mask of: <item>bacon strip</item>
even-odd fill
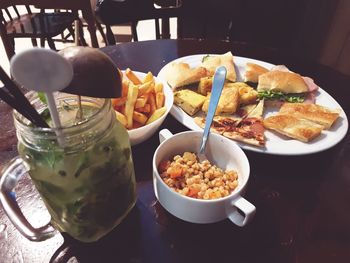
[[[319,86],[315,84],[313,79],[309,77],[302,77],[308,87],[309,92],[313,92],[318,90],[319,88]]]

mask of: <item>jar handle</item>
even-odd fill
[[[19,157],[14,157],[4,169],[1,176],[0,181],[0,201],[3,207],[5,212],[15,227],[19,230],[21,234],[27,238],[32,241],[42,241],[54,236],[57,232],[50,223],[38,228],[34,228],[27,220],[24,216],[18,205],[16,201],[11,194],[12,191],[22,176],[28,172],[25,165],[23,159]]]

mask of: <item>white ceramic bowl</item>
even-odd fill
[[[166,185],[159,175],[157,167],[161,161],[168,160],[177,154],[183,154],[184,151],[197,152],[201,141],[202,131],[188,131],[172,135],[169,130],[163,129],[159,134],[161,144],[156,150],[153,159],[153,181],[155,194],[161,205],[169,212],[175,216],[183,220],[194,223],[213,223],[227,218],[237,225],[242,226],[246,225],[253,217],[256,211],[255,206],[242,197],[248,182],[250,171],[250,166],[247,158],[244,152],[233,141],[213,133],[210,134],[206,148],[206,156],[212,163],[223,169],[233,169],[237,171],[238,175],[238,187],[228,196],[222,198],[210,200],[204,200],[187,197],[176,192]]]
[[[151,123],[141,127],[135,129],[129,130],[128,131],[129,136],[131,145],[133,146],[141,143],[147,140],[148,139],[156,132],[167,116],[170,110],[173,105],[174,97],[172,89],[168,86],[166,82],[154,76],[156,83],[162,82],[163,84],[164,91],[165,97],[165,103],[166,111],[162,117]],[[137,76],[142,80],[146,74],[146,73],[135,71],[133,71],[136,75]]]

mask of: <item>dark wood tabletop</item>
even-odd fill
[[[211,224],[193,224],[182,221],[167,213],[156,200],[153,190],[151,161],[155,150],[159,143],[157,133],[146,142],[133,147],[133,156],[138,186],[138,203],[127,218],[109,234],[98,242],[86,244],[75,241],[68,236],[59,234],[48,240],[40,242],[33,242],[26,239],[17,231],[0,208],[0,262],[173,262],[350,262],[350,138],[348,132],[344,139],[334,147],[318,153],[300,156],[281,156],[245,151],[250,162],[251,173],[245,197],[256,206],[257,212],[251,223],[243,228],[237,227],[228,220]],[[315,82],[337,100],[349,117],[350,115],[350,77],[337,72],[330,68],[302,58],[289,56],[288,52],[239,43],[219,41],[175,40],[158,40],[123,44],[102,48],[112,59],[120,69],[130,68],[137,71],[151,71],[156,75],[163,66],[173,59],[187,55],[213,53],[224,53],[231,50],[234,55],[252,58],[276,64],[285,64],[293,71],[313,78]],[[49,221],[49,216],[28,177],[23,177],[16,189],[17,199],[24,213],[34,226],[38,227]],[[16,140],[9,108],[0,102],[0,168],[16,154]],[[188,129],[169,115],[161,127],[166,128],[175,133]]]

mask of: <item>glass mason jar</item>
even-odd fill
[[[14,112],[15,125],[17,134],[19,156],[44,202],[51,216],[51,223],[53,227],[61,232],[66,232],[75,239],[85,242],[91,242],[99,239],[110,231],[123,220],[136,203],[136,186],[133,163],[128,134],[126,130],[116,119],[110,100],[86,97],[81,97],[81,104],[78,103],[78,96],[60,93],[56,99],[62,128],[43,128],[33,127],[20,113]],[[47,107],[33,93],[31,100],[42,115],[46,115]]]

